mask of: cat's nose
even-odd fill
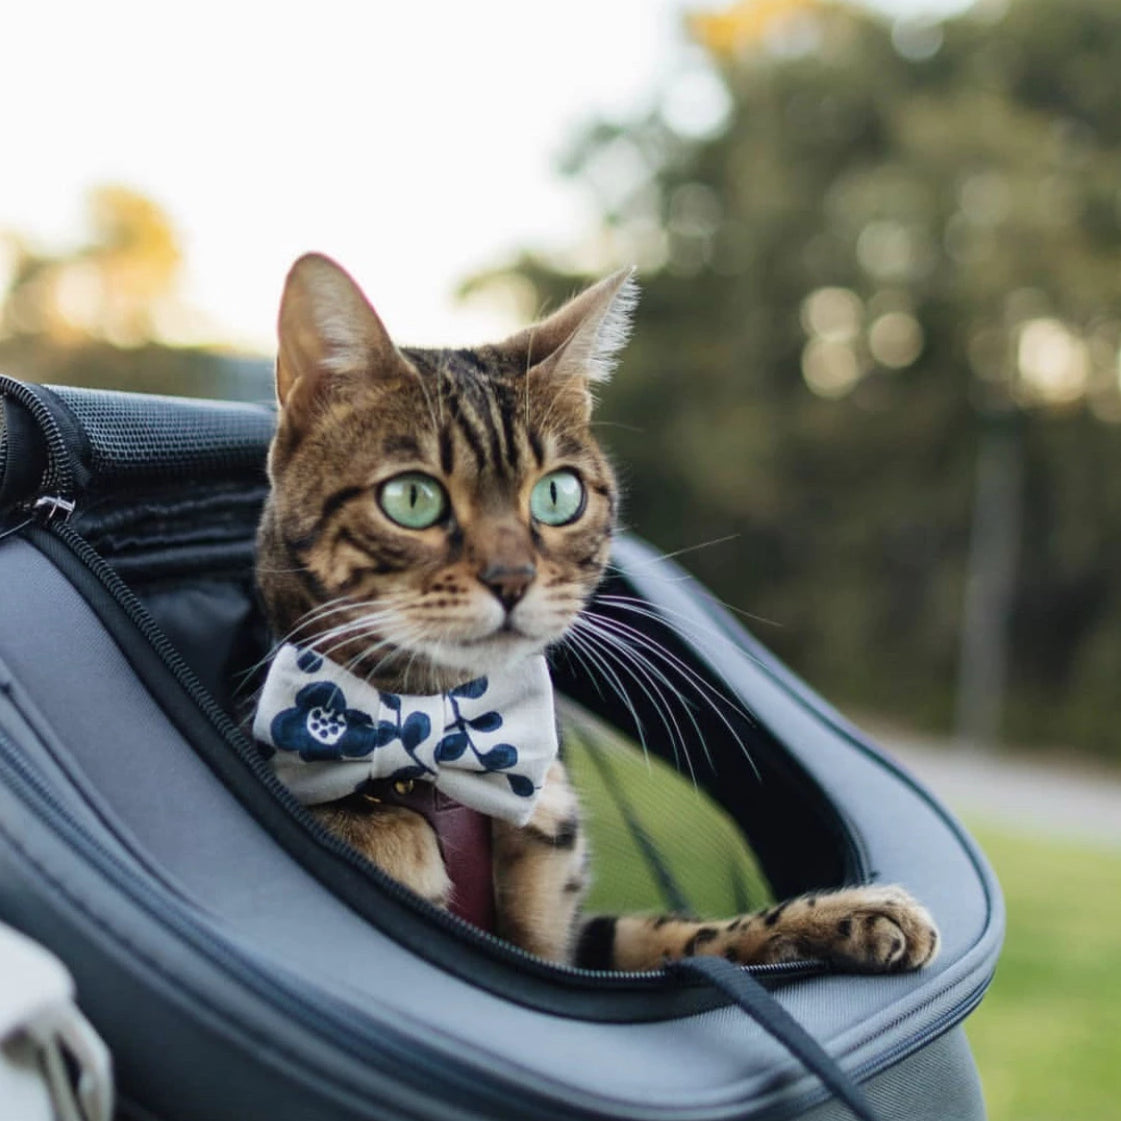
[[[479,574],[479,579],[498,599],[507,611],[511,610],[523,596],[535,577],[536,573],[535,565],[527,562],[519,565],[501,564],[489,564]]]

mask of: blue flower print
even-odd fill
[[[342,689],[329,682],[316,682],[306,686],[297,693],[294,707],[280,712],[272,721],[270,728],[273,741],[280,749],[297,752],[304,761],[318,761],[360,757],[370,754],[396,736],[396,726],[383,721],[376,725],[368,713],[348,708]]]

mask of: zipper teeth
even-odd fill
[[[255,992],[317,1032],[329,1031],[335,1039],[340,1028],[345,1027],[345,1035],[356,1031],[352,1019],[343,1020],[324,1011],[323,1005],[278,984],[276,977],[213,936],[209,929],[180,911],[155,907],[148,892],[134,889],[132,873],[113,852],[75,818],[69,808],[56,797],[50,787],[14,748],[8,736],[0,729],[0,770],[15,780],[16,794],[25,805],[33,799],[49,809],[56,823],[61,820],[65,830],[80,839],[82,852],[109,873],[115,887],[128,893],[131,901],[149,916],[166,925],[207,955],[208,959],[241,982],[249,982]],[[988,979],[918,1032],[853,1069],[851,1076],[862,1083],[963,1021],[979,1004],[988,986]],[[382,1051],[393,1049],[398,1062],[415,1061],[415,1054],[408,1045],[396,1048],[389,1034],[379,1030],[376,1040],[366,1038]],[[894,1021],[876,1033],[876,1038],[892,1030],[900,1021]],[[821,1100],[820,1092],[805,1097],[807,1105]]]
[[[426,902],[356,854],[310,816],[277,779],[265,760],[255,751],[242,732],[212,698],[133,592],[128,588],[81,535],[64,523],[49,523],[48,530],[66,544],[130,618],[178,682],[248,768],[283,801],[288,809],[298,814],[317,841],[373,881],[377,887],[396,900],[422,912],[427,919],[464,938],[485,944],[489,949],[512,964],[584,981],[593,981],[605,991],[619,982],[647,987],[666,987],[672,983],[664,971],[599,971],[543,961],[508,942]],[[803,977],[827,971],[825,963],[810,960],[781,963],[740,966],[755,977]]]
[[[848,1072],[855,1081],[862,1084],[940,1037],[965,1020],[980,1004],[992,980],[991,974],[963,998],[941,1013],[931,1022],[881,1053],[857,1065]],[[886,1025],[865,1041],[866,1045],[890,1032],[900,1024],[936,1002],[937,998],[933,998],[904,1016]],[[800,1100],[799,1113],[834,1098],[821,1086],[816,1090],[805,1094]]]
[[[133,871],[75,817],[70,809],[55,796],[48,783],[20,754],[6,734],[0,729],[0,769],[18,788],[12,792],[26,805],[36,802],[50,811],[54,829],[61,823],[63,833],[80,842],[76,848],[144,913],[191,944],[226,974],[247,985],[258,995],[274,1006],[278,1005],[320,1035],[330,1034],[333,1039],[356,1032],[357,1026],[351,1017],[325,1011],[322,994],[302,994],[289,983],[281,983],[274,973],[238,951],[185,911],[156,905],[152,893],[137,886]],[[415,1054],[407,1043],[397,1043],[396,1038],[380,1029],[375,1037],[364,1035],[363,1040],[381,1050],[392,1050],[391,1063],[414,1062]],[[358,1057],[368,1060],[368,1052],[350,1048]]]
[[[26,407],[39,425],[48,445],[48,464],[43,490],[58,491],[63,497],[71,497],[74,486],[74,479],[70,461],[70,450],[52,414],[37,395],[15,379],[0,375],[0,391]]]
[[[884,1069],[916,1049],[916,1045],[928,1042],[946,1032],[969,1016],[981,1002],[991,982],[991,975],[986,978],[964,998],[938,1015],[933,1022],[925,1026],[921,1033],[915,1033],[874,1058],[867,1060],[856,1068],[853,1073],[858,1078],[867,1078]],[[876,1033],[875,1039],[891,1031],[905,1020],[936,1000],[932,1000],[908,1015],[892,1022]]]

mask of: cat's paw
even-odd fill
[[[853,888],[825,894],[804,896],[771,909],[756,919],[773,932],[761,948],[765,960],[776,961],[818,957],[847,970],[876,973],[910,971],[927,965],[937,954],[940,936],[929,912],[901,887],[891,885]]]
[[[895,886],[871,886],[803,896],[778,904],[764,911],[719,922],[699,922],[672,916],[625,916],[610,920],[610,961],[612,969],[655,969],[665,961],[702,954],[723,956],[739,965],[774,964],[812,959],[826,961],[846,971],[877,973],[909,971],[923,967],[935,958],[940,939],[930,914],[902,888]]]

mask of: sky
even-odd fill
[[[702,60],[681,31],[685,11],[724,7],[722,0],[570,0],[548,5],[530,0],[317,0],[313,3],[195,0],[179,7],[142,0],[38,0],[5,6],[0,27],[0,229],[15,229],[42,248],[56,251],[82,242],[85,192],[97,184],[120,183],[147,193],[170,215],[184,252],[183,294],[199,337],[266,353],[272,348],[276,308],[286,269],[300,253],[314,249],[332,255],[356,277],[400,343],[471,343],[514,326],[508,309],[462,304],[454,295],[462,278],[509,260],[525,244],[564,254],[586,243],[595,221],[590,198],[555,173],[558,160],[582,123],[603,117],[625,118],[655,104],[660,90],[719,115],[719,93],[703,87]],[[874,0],[891,15],[951,12],[965,7],[963,0]]]

